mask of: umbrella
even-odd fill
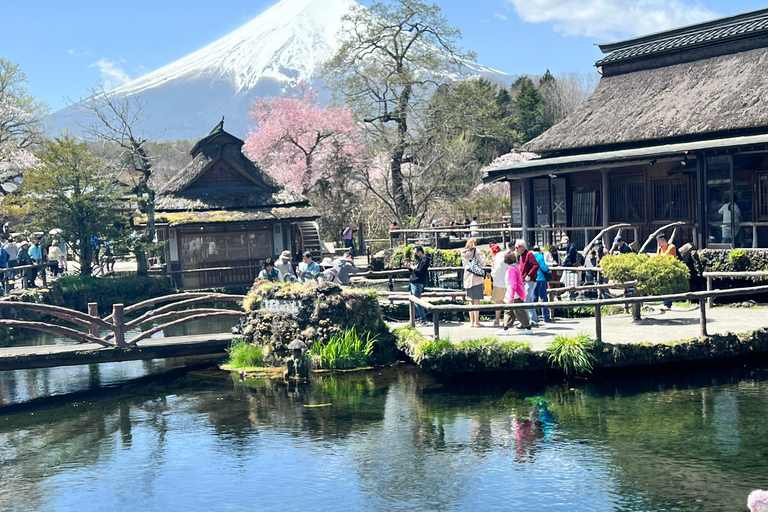
[[[51,235],[54,235],[59,234],[63,232],[63,230],[58,228],[55,228],[49,231],[50,236]]]

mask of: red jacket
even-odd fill
[[[530,251],[526,250],[523,254],[519,256],[519,261],[521,274],[524,280],[526,276],[529,276],[531,281],[536,281],[539,269],[540,268],[534,254]]]

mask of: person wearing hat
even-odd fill
[[[627,254],[633,252],[630,246],[625,243],[620,235],[617,235],[614,240],[614,244],[615,250],[612,252],[619,254]]]
[[[279,258],[277,262],[276,261],[275,266],[281,273],[283,278],[289,275],[296,277],[295,271],[291,263],[292,255],[290,251],[286,250],[281,253]]]
[[[29,247],[30,245],[28,241],[22,241],[18,257],[18,266],[27,266],[32,265],[32,260],[29,254]],[[24,269],[24,275],[26,276],[28,283],[28,288],[34,288],[35,286],[34,280],[36,276],[37,269]]]
[[[677,259],[677,250],[674,244],[668,243],[666,236],[663,232],[656,237],[657,243],[657,256],[669,256]],[[663,309],[670,310],[672,306],[672,301],[663,301]]]
[[[563,236],[561,240],[561,244],[565,252],[565,256],[563,261],[562,266],[569,267],[574,267],[578,266],[578,252],[575,244],[571,242],[568,236]]]

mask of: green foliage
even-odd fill
[[[603,271],[603,276],[617,283],[624,283],[636,279],[636,269],[643,263],[649,259],[647,255],[629,253],[631,254],[609,255],[601,259],[600,265]]]
[[[545,352],[549,363],[561,369],[568,376],[586,374],[591,372],[596,361],[595,350],[598,343],[587,335],[582,333],[575,337],[571,338],[558,335],[554,339]]]
[[[373,335],[369,332],[363,336],[353,327],[333,335],[327,343],[316,342],[311,346],[310,354],[318,367],[328,369],[348,369],[369,366],[372,362],[374,346],[378,335]]]
[[[120,276],[97,277],[80,275],[63,276],[54,282],[54,286],[60,291],[65,306],[86,312],[88,302],[98,302],[101,314],[108,314],[111,310],[112,304],[119,303],[130,305],[152,298],[175,293],[174,289],[166,278],[134,275]]]
[[[743,249],[736,249],[731,251],[728,257],[729,262],[735,271],[746,271],[749,266],[749,259],[747,256],[747,252]]]
[[[254,367],[258,367],[263,365],[264,355],[261,348],[242,339],[234,339],[227,350],[229,358],[226,364],[235,369]]]
[[[549,126],[544,117],[544,100],[531,79],[527,77],[522,77],[514,84],[520,89],[515,97],[514,104],[517,108],[517,114],[515,118],[515,126],[522,136],[523,142],[527,142],[544,132]]]
[[[682,293],[689,290],[689,284],[690,272],[686,265],[675,258],[670,256],[656,256],[645,261],[636,269],[637,289],[644,295],[656,295]]]
[[[430,259],[432,267],[462,267],[460,250],[450,249],[442,249],[436,250],[430,247],[423,247],[425,253]],[[389,260],[387,267],[392,269],[405,267],[405,259],[415,260],[413,253],[413,245],[399,247],[394,250]]]
[[[81,251],[81,274],[91,274],[90,238],[95,235],[103,235],[112,239],[119,239],[126,226],[126,219],[118,213],[118,201],[121,195],[115,181],[104,169],[102,163],[91,155],[86,144],[65,136],[46,143],[45,150],[40,156],[41,165],[28,169],[24,176],[24,181],[19,193],[11,199],[7,197],[3,204],[8,203],[19,209],[14,214],[24,215],[31,219],[30,228],[46,231],[54,227],[61,229],[65,238],[71,242],[77,242],[81,248],[88,248]]]

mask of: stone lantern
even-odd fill
[[[285,378],[290,379],[306,379],[309,375],[309,365],[306,357],[304,353],[308,348],[305,343],[298,339],[294,339],[287,347],[291,352],[291,355],[285,359],[286,367],[284,374]]]

